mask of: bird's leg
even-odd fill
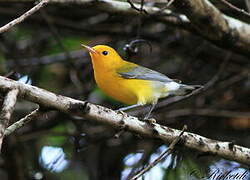
[[[142,106],[139,104],[135,104],[130,106],[129,106],[121,108],[120,107],[117,111],[116,109],[116,112],[122,114],[123,118],[122,119],[125,117],[126,113],[122,112],[136,107]]]
[[[118,111],[124,111],[135,108],[141,106],[141,104],[133,104],[135,105],[128,106],[121,108],[118,109]]]
[[[151,118],[149,118],[151,114],[157,103],[153,103],[153,105],[152,103],[149,111],[146,115],[143,120],[148,122],[150,123],[154,123],[157,121],[155,119]]]
[[[152,112],[155,107],[156,103],[153,103],[153,105],[152,103],[149,111],[144,118],[144,120],[150,119],[149,118]]]
[[[140,104],[135,104],[130,106],[129,106],[121,108],[120,108],[117,110],[115,111],[117,112],[121,114],[122,114],[122,121],[124,117],[125,117],[126,113],[122,112],[136,107],[141,106]],[[119,129],[119,130],[114,136],[115,138],[119,138],[121,134],[125,131],[125,126],[126,125],[122,124]]]

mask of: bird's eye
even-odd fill
[[[106,56],[107,54],[108,56],[108,52],[107,51],[103,51],[102,54]]]

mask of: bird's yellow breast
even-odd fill
[[[95,78],[96,82],[101,89],[108,95],[119,101],[120,101],[126,104],[134,104],[138,103],[144,105],[142,104],[150,103],[154,101],[155,101],[153,94],[153,89],[152,89],[150,81],[134,79],[125,79],[121,77],[116,73],[111,71],[104,71],[102,68],[102,72],[98,72],[98,70],[95,70]]]
[[[112,48],[107,46],[102,45],[98,45],[92,48],[85,46],[89,51],[91,56],[95,77],[96,82],[99,87],[108,95],[117,100],[127,104],[139,104],[143,105],[149,103],[156,103],[159,98],[166,96],[166,90],[165,85],[161,82],[156,81],[152,80],[146,80],[138,78],[127,78],[122,76],[119,72],[121,69],[132,70],[139,65],[137,65],[123,60],[116,51]]]

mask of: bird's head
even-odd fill
[[[96,65],[97,66],[100,68],[112,68],[119,67],[122,61],[123,61],[119,54],[112,48],[108,46],[104,45],[97,45],[93,47],[90,47],[82,44],[82,46],[88,50],[91,57],[94,67],[94,69]]]

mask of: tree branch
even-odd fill
[[[144,9],[148,14],[143,13],[144,17],[153,18],[164,23],[170,24],[181,27],[193,33],[198,34],[220,47],[231,50],[238,53],[243,54],[249,57],[250,55],[250,25],[239,20],[225,15],[221,12],[207,0],[175,0],[172,4],[179,10],[186,15],[180,14],[174,16],[172,11],[168,9],[161,11],[161,9],[156,7],[151,7],[144,5]],[[111,0],[101,0],[97,1],[89,0],[67,0],[67,3],[78,3],[79,5],[86,6],[110,13],[115,14],[134,15],[138,15],[141,13],[130,7],[129,3],[119,1]],[[66,3],[66,0],[52,0],[52,2],[59,3]],[[132,3],[135,7],[140,8],[140,4],[136,3]]]
[[[243,9],[241,9],[235,6],[226,0],[219,0],[230,8],[237,11],[238,12],[243,14],[249,17],[250,17],[250,14]]]
[[[138,11],[132,8],[131,7],[129,3],[120,1],[112,0],[97,0],[99,1],[93,0],[50,0],[49,3],[52,4],[76,4],[82,6],[86,8],[91,8],[106,12],[113,14],[121,14],[130,16],[139,15],[140,15],[140,11]],[[185,27],[185,29],[191,29],[189,21],[186,17],[185,15],[177,15],[176,13],[174,16],[172,11],[168,9],[163,10],[157,7],[151,6],[144,6],[143,9],[148,13],[144,13],[141,15],[150,18],[156,18],[156,19],[165,23],[181,26]],[[141,4],[137,3],[133,3],[134,7],[140,9]],[[22,0],[22,2],[35,2],[35,0]],[[0,2],[2,1],[4,0],[0,0]]]
[[[176,137],[171,143],[166,151],[165,151],[157,158],[151,163],[146,166],[146,167],[139,171],[136,175],[131,178],[133,180],[135,180],[142,176],[144,174],[156,165],[161,161],[167,156],[173,152],[174,150],[175,145],[180,141],[182,134],[183,136],[184,131],[188,130],[187,129],[187,126],[185,125],[182,130],[179,136]]]
[[[6,128],[7,127],[11,116],[15,106],[18,94],[18,89],[14,88],[8,91],[6,95],[3,103],[1,112],[0,117],[0,151],[1,153],[2,142],[4,137],[4,133]]]
[[[37,103],[42,106],[55,109],[59,111],[67,113],[71,115],[76,115],[96,122],[101,123],[117,128],[125,127],[128,131],[139,134],[146,137],[157,138],[169,143],[173,141],[181,132],[180,130],[169,128],[156,123],[149,124],[145,122],[139,120],[138,118],[117,112],[107,108],[97,105],[92,104],[85,101],[81,101],[70,98],[65,96],[57,95],[53,93],[34,86],[29,85],[14,81],[10,79],[0,76],[0,91],[6,92],[12,89],[18,89],[21,97],[27,100]],[[203,137],[199,135],[191,133],[185,132],[181,137],[181,144],[186,147],[192,149],[202,152],[214,154],[230,160],[237,161],[237,162],[250,165],[250,149],[241,146],[235,145],[230,142],[224,142],[218,141]]]
[[[243,54],[249,57],[250,55],[250,25],[243,22],[237,19],[227,16],[222,13],[214,6],[207,0],[176,0],[173,4],[176,8],[186,15],[197,32],[206,39],[223,48],[229,49],[236,52]]]
[[[41,8],[45,6],[45,5],[49,3],[49,0],[42,0],[42,1],[28,11],[19,17],[5,25],[0,28],[0,33],[2,33],[6,31],[15,25],[20,23],[26,19],[28,17],[37,11]]]
[[[228,110],[209,109],[200,109],[202,108],[195,109],[191,109],[185,108],[187,109],[178,109],[172,110],[166,113],[167,114],[163,117],[171,118],[180,116],[197,115],[205,116],[220,117],[227,117],[231,118],[234,117],[239,118],[241,117],[246,118],[250,118],[250,113],[248,112],[243,112]]]
[[[10,126],[7,128],[6,129],[4,133],[5,136],[9,135],[13,132],[20,128],[32,120],[36,118],[40,115],[41,115],[42,112],[38,110],[40,109],[38,108],[36,109],[26,116],[18,121],[14,123]]]
[[[164,23],[174,25],[185,29],[191,32],[199,35],[210,41],[220,47],[231,50],[249,57],[250,55],[250,25],[239,20],[228,16],[222,13],[214,6],[207,0],[175,0],[172,4],[179,10],[185,14],[174,14],[171,10],[167,9],[163,10],[157,7],[152,7],[144,5],[143,8],[148,14],[143,13],[142,16],[149,18],[153,18]],[[97,9],[101,11],[107,12],[113,14],[120,14],[132,16],[141,14],[139,12],[132,8],[129,3],[120,1],[112,0],[49,0],[44,0],[44,5],[49,2],[52,3],[59,3],[66,4],[64,3],[78,4],[84,7]],[[132,3],[136,8],[140,8],[140,4],[136,3]],[[0,30],[0,34],[1,32],[3,27]],[[35,9],[35,11],[39,9]]]

